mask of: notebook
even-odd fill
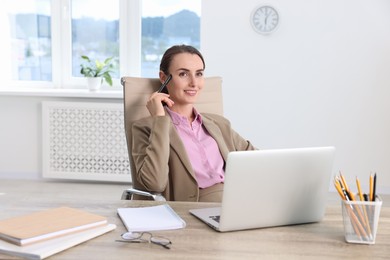
[[[232,152],[228,154],[225,172],[225,182],[221,207],[193,209],[189,212],[219,232],[308,223],[321,221],[324,216],[327,199],[327,194],[329,190],[332,172],[335,147],[312,147],[308,148],[280,149]]]
[[[163,230],[180,229],[185,227],[186,225],[185,221],[167,204],[160,205],[147,207],[125,208],[118,208],[117,212],[120,218],[128,231],[150,231]]]
[[[60,207],[40,211],[24,215],[2,220],[0,220],[0,238],[12,243],[22,246],[75,232],[92,228],[99,226],[106,225],[107,221],[106,217],[87,212],[83,210],[66,207]]]
[[[24,259],[41,260],[80,244],[84,242],[102,235],[115,229],[117,225],[113,224],[104,224],[106,225],[99,226],[85,230],[73,233],[71,233],[61,236],[24,246],[20,246],[0,240],[0,259],[7,259],[3,255],[15,256],[14,258],[10,257],[9,259]],[[96,244],[91,244],[91,249],[92,247],[102,245],[98,243]],[[78,259],[84,259],[81,255]]]

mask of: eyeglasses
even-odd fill
[[[153,236],[152,233],[148,232],[126,232],[121,235],[121,236],[123,240],[114,240],[117,242],[138,243],[143,243],[143,242],[156,244],[161,246],[167,249],[170,249],[170,246],[172,243],[169,239],[164,237],[158,236]],[[145,239],[146,236],[148,236],[148,239]]]

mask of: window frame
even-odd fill
[[[119,59],[120,63],[119,71],[119,75],[134,76],[140,76],[139,62],[141,53],[141,0],[119,0]],[[61,69],[55,71],[61,74],[55,77],[53,74],[53,79],[59,77],[58,84],[64,88],[85,88],[85,78],[72,76],[72,65],[71,12],[71,0],[59,0],[59,7],[55,7],[56,1],[52,0],[53,8],[57,9],[57,16],[60,20],[58,26],[52,25],[52,36],[56,27],[60,29],[55,31],[62,31],[62,35],[56,38],[62,40],[56,44],[57,51],[55,51],[53,46],[53,53],[60,53],[60,57],[56,57],[59,61],[52,62]],[[121,89],[120,79],[113,78],[113,86],[111,87],[106,84],[102,84],[102,89],[111,89],[109,90]],[[124,47],[131,46],[128,48]]]
[[[25,87],[29,89],[39,88],[48,89],[85,89],[86,82],[85,78],[72,76],[72,59],[71,4],[71,0],[50,0],[51,8],[51,25],[52,57],[52,81],[35,81],[13,80],[11,79],[9,83],[10,87]],[[136,77],[141,75],[141,41],[142,19],[141,0],[119,0],[119,43],[120,47],[119,54],[119,74],[125,76],[132,76]],[[113,86],[111,87],[106,84],[102,84],[102,89],[117,90],[121,90],[120,79],[113,78]]]
[[[26,88],[28,91],[36,89],[62,89],[71,90],[73,89],[78,91],[86,88],[86,79],[82,77],[76,77],[72,76],[72,38],[71,4],[72,0],[50,0],[51,10],[51,17],[52,81],[16,80],[11,79],[9,82],[9,87]],[[126,76],[141,77],[142,54],[142,0],[119,0],[119,5],[119,77]],[[120,83],[120,78],[113,78],[113,87],[106,84],[101,85],[103,90],[121,91],[122,87]],[[156,77],[158,76],[156,71]]]

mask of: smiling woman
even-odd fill
[[[167,93],[155,92],[150,95],[146,105],[150,115],[130,124],[130,137],[131,143],[129,151],[132,164],[132,180],[135,188],[154,193],[160,193],[168,200],[216,202],[221,202],[225,176],[224,169],[225,161],[229,152],[233,151],[254,150],[254,146],[232,129],[228,120],[220,115],[208,113],[200,113],[194,106],[205,86],[204,70],[205,64],[202,54],[193,46],[185,45],[175,45],[167,49],[162,57],[159,72],[160,83],[166,82],[170,75],[172,78],[166,86]]]

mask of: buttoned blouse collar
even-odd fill
[[[173,111],[166,106],[165,108],[171,118],[174,125],[188,125],[188,122],[187,117]],[[201,125],[202,125],[202,117],[195,108],[193,108],[193,112],[195,116],[194,123]]]

